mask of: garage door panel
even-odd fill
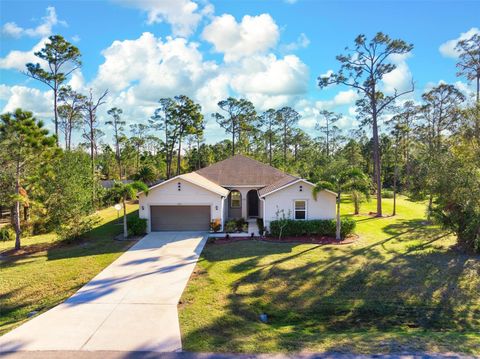
[[[200,230],[202,231],[209,230],[210,220],[210,206],[162,206],[150,206],[151,216],[151,231],[181,231]]]

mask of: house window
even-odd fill
[[[240,192],[235,190],[231,192],[231,208],[240,208],[241,206],[241,196]]]
[[[304,200],[296,200],[294,203],[294,219],[297,220],[305,220],[306,218],[307,208],[306,201]]]

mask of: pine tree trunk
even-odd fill
[[[54,95],[54,117],[55,127],[56,143],[57,147],[59,145],[58,126],[58,121],[57,102],[57,86],[56,83],[53,89]]]
[[[21,248],[21,238],[20,215],[20,203],[17,199],[14,204],[13,219],[14,228],[15,232],[15,249],[18,250]],[[20,195],[20,165],[17,161],[16,174],[15,193],[17,197]]]
[[[430,221],[431,219],[431,215],[433,203],[433,194],[430,194],[429,197],[429,202],[427,212],[427,220]]]
[[[377,197],[377,212],[376,217],[382,217],[382,197],[381,190],[382,192],[381,173],[381,167],[379,142],[378,129],[376,109],[374,107],[372,116],[373,124],[372,122],[373,136],[373,155],[374,159],[375,179],[377,190],[376,199]]]
[[[179,139],[179,143],[177,157],[177,173],[176,171],[177,176],[180,175],[181,156],[181,150],[182,138],[180,135]]]
[[[124,239],[127,239],[128,235],[127,220],[126,202],[124,198],[122,199],[123,207],[123,213],[124,211],[123,220],[123,233]]]
[[[341,195],[339,191],[337,198],[337,205],[336,224],[336,240],[340,241],[341,239],[341,224],[340,211]]]
[[[90,114],[90,151],[91,163],[92,185],[92,208],[95,209],[95,200],[96,196],[95,185],[95,160],[94,143],[95,139],[94,138],[94,131],[92,114]]]
[[[269,164],[271,167],[272,163],[272,148],[273,136],[272,129],[270,126],[269,131]]]
[[[395,216],[396,214],[396,205],[397,187],[397,167],[395,167],[394,181],[393,186],[393,209],[392,216]]]

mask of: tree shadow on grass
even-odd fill
[[[85,233],[79,239],[73,240],[59,240],[47,243],[36,243],[28,245],[24,245],[20,251],[11,250],[7,250],[1,253],[2,265],[6,266],[10,266],[14,265],[18,262],[25,263],[25,259],[46,251],[48,260],[52,260],[101,254],[119,252],[123,252],[136,241],[114,241],[115,237],[122,233],[123,227],[118,224],[118,220],[116,219],[100,225]],[[138,210],[128,214],[127,219],[138,215]]]
[[[346,251],[335,251],[332,255],[311,257],[313,248],[267,262],[259,260],[279,251],[259,244],[258,255],[235,264],[230,268],[230,272],[246,274],[233,282],[228,294],[225,314],[207,326],[203,326],[184,335],[184,342],[188,350],[196,350],[195,343],[203,342],[204,349],[217,347],[224,351],[242,352],[249,349],[248,340],[256,340],[256,351],[268,350],[261,338],[270,338],[264,342],[275,342],[276,350],[295,351],[308,350],[313,343],[323,343],[331,333],[376,332],[392,333],[413,331],[458,333],[457,345],[475,346],[465,337],[460,336],[464,332],[478,332],[480,328],[480,301],[478,297],[480,290],[480,257],[467,256],[448,249],[443,242],[447,234],[439,229],[423,226],[417,221],[406,221],[386,226],[384,232],[392,236],[367,246]],[[348,340],[337,344],[325,341],[325,346],[332,351],[344,350],[358,344]],[[431,350],[432,340],[427,336],[415,343],[415,350]],[[386,346],[385,351],[402,351],[412,343],[399,345]],[[260,323],[258,319],[260,313],[266,313],[269,319],[268,324]],[[203,256],[214,265],[215,258],[207,251]],[[239,251],[231,247],[231,252],[246,254],[244,248]],[[326,248],[314,247],[321,251]]]

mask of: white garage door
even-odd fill
[[[151,230],[153,231],[207,231],[210,227],[210,206],[150,206]]]

